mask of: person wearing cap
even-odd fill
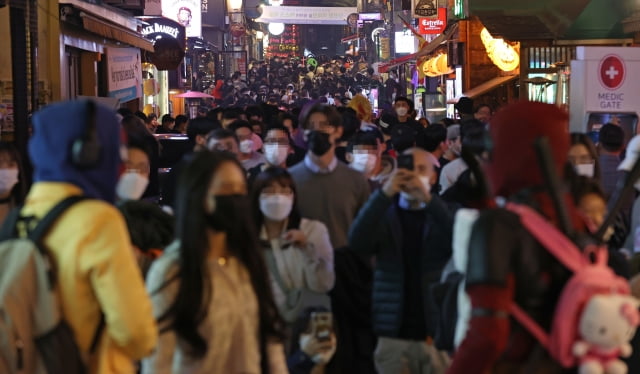
[[[608,123],[600,128],[599,137],[599,160],[601,175],[601,182],[607,201],[615,189],[617,182],[621,175],[618,169],[620,162],[620,158],[624,144],[624,132],[620,126]]]
[[[473,100],[470,98],[464,96],[459,98],[454,107],[457,111],[459,115],[460,121],[461,122],[471,119],[474,119],[473,106]]]
[[[136,373],[133,362],[151,354],[157,342],[158,333],[150,299],[145,289],[144,282],[136,262],[124,218],[114,206],[119,171],[124,166],[121,157],[121,127],[114,111],[102,105],[86,100],[53,103],[33,115],[34,132],[29,142],[28,151],[34,167],[34,183],[20,212],[20,216],[40,220],[55,205],[72,196],[86,196],[85,200],[78,202],[65,211],[45,237],[43,242],[56,266],[55,277],[64,321],[69,325],[79,350],[88,360],[89,372],[97,374]],[[86,148],[97,153],[97,160],[88,163],[85,157],[74,155],[72,150],[79,140],[86,142],[89,124],[94,124],[97,144],[85,143]],[[88,353],[96,335],[98,344],[93,354]]]
[[[415,110],[415,106],[413,101],[404,96],[396,97],[394,104],[394,108],[396,115],[397,121],[397,125],[405,125],[411,128],[415,133],[415,145],[424,149],[424,139],[423,132],[424,128],[412,117],[412,114]]]

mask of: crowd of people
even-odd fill
[[[336,79],[348,69],[343,65],[332,75],[315,70],[295,83],[285,79],[293,67],[285,61],[278,68],[255,64],[245,83],[236,75],[212,88],[220,106],[200,109],[196,118],[135,114],[121,109],[118,114],[84,100],[53,104],[34,114],[29,156],[34,166],[34,183],[27,192],[19,155],[10,145],[0,143],[0,214],[6,217],[11,207],[20,207],[20,220],[40,220],[58,202],[76,194],[88,197],[69,208],[43,239],[55,265],[62,313],[92,373],[171,373],[558,373],[576,370],[561,364],[527,326],[509,317],[514,303],[538,325],[550,330],[559,296],[573,270],[550,254],[514,206],[533,208],[549,233],[559,227],[580,248],[602,243],[610,268],[627,280],[639,273],[640,200],[626,199],[616,221],[601,238],[596,234],[606,218],[609,200],[619,198],[618,180],[625,181],[640,154],[640,137],[627,142],[620,125],[603,125],[596,145],[588,135],[568,133],[568,115],[553,105],[529,102],[514,103],[498,110],[462,97],[456,106],[460,118],[430,123],[418,120],[413,102],[395,91],[388,110],[374,114],[369,98],[357,91],[357,83]],[[640,342],[634,336],[639,317],[636,304],[614,319],[629,322],[623,335],[599,337],[596,343],[629,339],[634,351],[605,350],[579,355],[581,364],[622,367],[616,359],[623,352],[631,373],[639,369]],[[164,150],[154,134],[186,133],[190,149],[167,171],[157,172]],[[550,144],[547,169],[541,167],[533,144],[542,137]],[[260,94],[267,78],[274,94]],[[313,78],[321,86],[304,87]],[[95,153],[90,163],[81,160]],[[602,316],[595,324],[608,323]]]

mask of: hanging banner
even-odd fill
[[[174,20],[186,28],[186,37],[195,37],[200,38],[202,34],[201,30],[202,20],[202,15],[201,13],[202,5],[200,0],[162,0],[162,16]]]
[[[343,25],[346,23],[350,14],[357,13],[357,7],[312,7],[290,6],[262,6],[262,15],[254,21],[265,23],[303,24]]]
[[[142,96],[142,78],[140,50],[136,48],[105,48],[105,52],[107,60],[107,70],[108,74],[107,81],[108,96],[119,99],[121,103],[125,102],[138,98]]]
[[[447,8],[438,8],[437,18],[419,18],[418,26],[418,32],[421,34],[439,34],[443,32],[446,27],[447,23]]]

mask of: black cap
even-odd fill
[[[458,101],[454,106],[454,107],[458,112],[466,114],[470,114],[473,113],[473,100],[467,97],[460,97]]]

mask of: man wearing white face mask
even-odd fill
[[[265,162],[265,158],[262,154],[255,151],[254,150],[253,130],[250,123],[242,120],[239,120],[232,123],[228,128],[235,133],[239,141],[239,153],[238,158],[245,170],[249,170]]]
[[[139,200],[144,193],[149,183],[150,169],[150,160],[147,152],[143,146],[130,143],[127,150],[127,158],[125,162],[125,171],[120,177],[116,187],[116,194],[120,200]]]
[[[438,281],[442,270],[450,258],[454,212],[436,195],[430,193],[434,167],[427,152],[418,148],[406,150],[398,160],[398,169],[379,191],[375,192],[360,211],[349,232],[350,249],[365,254],[376,256],[378,264],[374,280],[373,301],[373,327],[379,339],[375,354],[376,367],[379,374],[396,373],[444,373],[449,363],[448,356],[427,343],[434,330],[428,287]]]
[[[397,119],[396,125],[407,125],[417,133],[415,140],[416,147],[425,148],[425,141],[423,133],[424,129],[412,116],[415,108],[414,102],[406,97],[400,96],[395,98],[394,107]]]
[[[293,152],[290,145],[291,142],[288,129],[283,126],[276,126],[271,127],[267,130],[263,146],[264,155],[266,162],[248,170],[248,179],[250,186],[258,174],[271,167],[280,167],[286,169],[287,167],[289,157]]]
[[[377,178],[381,170],[381,158],[382,154],[386,148],[382,135],[378,130],[372,131],[359,131],[352,137],[347,148],[347,152],[346,157],[349,162],[349,166],[353,169],[363,173],[369,182],[372,192],[381,186]]]

